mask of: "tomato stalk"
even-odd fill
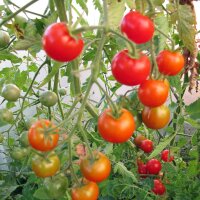
[[[67,21],[67,17],[65,7],[65,1],[63,0],[54,0],[54,2],[56,6],[58,15],[59,15],[60,21],[68,22]]]
[[[153,76],[154,73],[155,75],[156,80],[158,77],[159,71],[158,73],[158,68],[156,60],[155,51],[154,45],[154,41],[155,40],[151,39],[151,43],[149,44],[151,44],[150,48],[152,60],[152,65],[151,74],[151,78],[155,78]]]

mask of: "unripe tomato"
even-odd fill
[[[0,31],[0,48],[4,48],[5,47],[9,44],[10,40],[10,36],[5,32],[4,31]]]
[[[171,76],[175,76],[176,75],[183,69],[185,62],[184,58],[182,54],[178,52],[173,52],[166,50],[164,50],[159,53],[156,59],[158,67],[158,68],[160,72],[161,73],[165,75]]]
[[[36,176],[43,178],[55,175],[56,173],[60,168],[60,162],[59,158],[56,154],[52,152],[51,154],[50,154],[45,158],[38,155],[35,155],[32,159],[32,170],[35,172]]]
[[[4,123],[12,123],[14,118],[13,117],[13,113],[9,110],[6,108],[2,108],[4,109],[0,109],[0,121]]]
[[[48,56],[57,61],[62,62],[66,62],[71,61],[77,58],[81,53],[83,49],[84,44],[82,39],[80,35],[78,35],[72,36],[70,33],[66,24],[62,22],[58,22],[60,23],[54,23],[47,27],[47,28],[44,33],[42,43],[43,41],[43,48],[47,54]]]
[[[64,96],[68,93],[67,92],[65,88],[60,88],[58,91],[60,95],[60,96]]]
[[[81,160],[80,167],[81,172],[82,174],[87,180],[95,182],[100,182],[106,179],[110,175],[111,169],[111,163],[109,159],[103,154],[100,152],[95,152],[94,155],[94,160],[88,156],[87,156]]]
[[[11,157],[15,160],[23,160],[29,153],[29,149],[27,148],[23,148],[17,147],[13,149],[10,153]]]
[[[107,141],[115,143],[121,143],[125,142],[131,137],[135,130],[135,124],[133,115],[127,110],[125,109],[121,109],[121,114],[118,119],[114,117],[113,118],[111,109],[107,109],[99,116],[98,123],[98,130],[100,135]]]
[[[4,139],[4,135],[3,137],[2,133],[0,133],[0,144],[3,143]]]
[[[97,200],[99,195],[99,189],[98,185],[94,182],[88,182],[86,183],[82,186],[73,188],[71,194],[72,200]]]
[[[146,80],[149,77],[151,68],[151,64],[149,59],[146,55],[142,54],[139,55],[141,56],[137,59],[131,58],[129,54],[128,55],[128,50],[123,50],[115,55],[112,61],[111,66],[112,73],[115,78],[119,83],[130,86],[134,86],[140,84]]]
[[[40,95],[39,99],[42,105],[49,107],[53,106],[57,103],[58,99],[57,94],[54,92],[50,91],[46,91],[44,92]]]
[[[149,174],[158,174],[162,168],[162,166],[159,160],[156,159],[153,159],[149,160],[146,164],[147,170]]]
[[[145,107],[142,112],[142,120],[145,125],[149,128],[154,129],[159,129],[163,128],[169,123],[170,117],[170,112],[168,107],[164,105],[160,105],[162,106],[152,108],[148,107]]]
[[[20,135],[19,140],[20,144],[25,147],[29,146],[28,133],[28,131],[23,131]]]
[[[154,179],[154,186],[152,190],[156,195],[163,195],[166,191],[166,189],[164,185],[161,181],[162,180],[156,179]]]
[[[160,106],[165,103],[165,102],[167,99],[169,91],[169,88],[165,82],[161,80],[154,80],[150,79],[143,82],[139,87],[138,91],[138,95],[139,99],[143,105],[151,107],[156,107]]]
[[[152,152],[153,148],[153,142],[151,140],[147,139],[143,140],[142,140],[140,145],[140,149],[142,149],[145,153],[149,153]]]
[[[8,84],[4,86],[2,90],[2,94],[1,92],[2,98],[3,96],[6,100],[11,101],[16,101],[20,96],[20,90],[16,85],[12,84]]]
[[[162,151],[161,155],[161,159],[166,162],[170,162],[174,160],[174,156],[170,154],[170,151],[166,149],[167,150]]]
[[[121,25],[121,32],[125,34],[129,39],[138,44],[140,44],[148,42],[153,37],[154,31],[154,23],[147,17],[136,11],[130,11],[130,12],[126,14],[122,20]]]
[[[49,151],[55,148],[57,145],[59,137],[59,133],[58,135],[59,130],[51,121],[43,119],[41,119],[34,123],[29,130],[28,135],[29,142],[32,147],[37,150],[42,151]],[[51,131],[49,131],[49,129],[54,129]]]
[[[15,25],[19,26],[18,27],[23,29],[24,27],[25,29],[25,24],[27,23],[27,19],[22,16],[18,15],[17,15],[14,17],[15,21]]]
[[[140,147],[141,144],[144,139],[145,141],[146,137],[144,135],[141,134],[137,135],[134,139],[134,144],[138,147]]]

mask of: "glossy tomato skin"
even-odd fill
[[[112,116],[112,112],[111,109],[107,109],[99,116],[98,123],[98,129],[99,133],[106,141],[114,143],[122,143],[127,141],[132,135],[135,130],[135,124],[133,115],[127,110],[125,109],[121,109],[121,114],[119,118],[115,118]]]
[[[40,95],[39,99],[42,105],[49,107],[54,106],[58,101],[58,97],[56,93],[52,91],[48,91],[50,90],[44,92]]]
[[[182,54],[178,52],[174,52],[166,50],[164,50],[159,53],[156,59],[159,71],[161,71],[159,72],[165,75],[172,76],[173,76],[177,75],[183,68],[185,63],[184,58]]]
[[[137,135],[134,139],[134,144],[138,147],[140,147],[141,144],[144,139],[145,141],[146,137],[144,135],[141,134]]]
[[[143,82],[140,86],[138,90],[138,95],[139,99],[143,105],[151,107],[157,107],[163,104],[164,104],[167,99],[169,91],[169,88],[165,82],[161,80],[154,80],[150,79]]]
[[[138,169],[138,172],[142,178],[146,178],[147,176],[146,175],[147,173],[147,169],[146,164],[142,163],[139,163],[138,166],[137,171]]]
[[[35,172],[36,176],[43,178],[55,175],[56,173],[60,168],[60,161],[58,157],[55,153],[51,153],[51,154],[46,157],[48,158],[44,158],[38,155],[35,155],[32,159],[32,170]]]
[[[170,162],[174,160],[174,156],[172,155],[170,155],[170,151],[166,149],[167,150],[162,151],[161,155],[161,159],[166,162]]]
[[[115,78],[119,83],[130,86],[134,86],[140,84],[146,80],[149,77],[151,68],[151,64],[149,59],[146,55],[142,54],[139,55],[141,56],[137,59],[132,58],[128,55],[128,51],[127,50],[123,50],[115,55],[112,61],[111,66],[112,73]]]
[[[72,200],[97,200],[99,195],[99,190],[98,185],[94,182],[88,182],[83,185],[84,186],[73,188],[71,194]]]
[[[162,180],[156,179],[154,179],[154,186],[152,190],[156,195],[163,195],[166,191],[166,189],[164,185],[161,181]]]
[[[43,119],[36,121],[31,127],[29,130],[28,135],[29,143],[34,149],[45,152],[45,151],[49,151],[55,148],[57,145],[59,137],[59,134],[55,134],[59,131],[58,129],[54,129],[52,133],[48,133],[48,129],[53,128],[55,128],[55,126],[51,121]]]
[[[151,140],[147,139],[146,139],[142,141],[140,146],[140,150],[141,148],[145,153],[149,153],[152,152],[153,148],[153,142]]]
[[[161,106],[152,108],[148,107],[145,107],[142,112],[142,120],[145,125],[149,128],[157,130],[158,129],[164,128],[169,122],[170,118],[170,112],[168,107],[164,105]]]
[[[80,36],[81,35],[76,35],[76,38],[72,37],[69,32],[68,28],[66,24],[62,22],[58,22],[60,23],[54,23],[47,27],[47,28],[44,33],[42,43],[43,41],[43,48],[47,54],[48,56],[57,61],[62,62],[66,62],[71,61],[78,57],[81,53],[84,45],[83,41]]]
[[[95,152],[94,155],[95,160],[93,162],[89,156],[88,158],[88,156],[82,159],[80,165],[80,169],[82,174],[87,180],[95,182],[100,182],[106,179],[110,175],[111,169],[111,164],[110,160],[102,153],[100,152]]]
[[[158,174],[162,168],[162,166],[159,160],[155,159],[152,159],[148,161],[146,165],[148,174]]]
[[[6,100],[11,101],[17,101],[20,96],[20,90],[16,85],[12,84],[9,84],[5,85],[2,89],[2,94],[1,94]]]
[[[121,25],[121,32],[125,34],[128,38],[137,44],[140,44],[148,42],[153,36],[154,32],[154,23],[147,17],[136,11],[130,11],[130,12],[126,14],[122,20]]]

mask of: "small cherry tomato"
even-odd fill
[[[140,147],[142,141],[146,139],[146,137],[144,135],[140,134],[138,135],[134,138],[134,144],[138,147]]]
[[[148,153],[152,152],[153,148],[153,142],[151,140],[147,139],[141,141],[140,149],[141,149],[146,153]]]
[[[146,165],[148,173],[149,174],[158,174],[162,168],[162,166],[159,160],[155,159],[153,159],[149,160],[146,164]]]
[[[168,96],[169,90],[169,88],[164,81],[160,80],[154,80],[150,79],[143,82],[139,87],[138,91],[138,95],[139,99],[143,105],[151,107],[157,107],[161,105],[166,102]]]
[[[39,99],[42,105],[49,107],[53,106],[57,103],[58,99],[57,94],[54,92],[50,91],[46,91],[44,92],[40,95]]]
[[[115,118],[112,116],[112,112],[111,109],[107,109],[99,116],[98,123],[98,130],[100,134],[104,139],[104,140],[115,143],[122,143],[127,141],[132,135],[135,130],[135,124],[133,115],[127,110],[122,108],[120,117],[119,118]]]
[[[165,74],[163,75],[173,76],[177,75],[183,68],[185,63],[184,58],[182,54],[178,52],[173,52],[166,50],[164,50],[159,53],[156,59],[160,73]]]
[[[0,31],[0,48],[4,48],[5,47],[9,44],[10,40],[10,36],[5,32],[4,31]]]
[[[3,96],[6,100],[11,101],[17,101],[17,100],[20,96],[20,90],[16,85],[12,84],[8,84],[4,86],[2,90],[2,94],[1,92],[2,98]]]
[[[147,176],[146,177],[147,171],[147,169],[146,164],[142,164],[138,165],[138,172],[142,178],[146,178]]]
[[[7,108],[4,108],[0,109],[0,122],[5,123],[5,124],[8,123],[12,123],[14,118],[13,115],[13,113],[9,110]]]
[[[111,163],[109,159],[103,154],[99,152],[95,152],[94,155],[94,161],[88,156],[87,156],[81,160],[80,167],[81,172],[82,174],[87,180],[95,182],[100,182],[106,179],[110,175],[111,169]]]
[[[170,154],[170,151],[166,149],[167,150],[162,151],[161,155],[161,159],[166,162],[170,162],[174,160],[174,156]]]
[[[49,151],[55,148],[57,145],[59,137],[59,133],[58,135],[59,130],[56,127],[51,121],[43,119],[36,121],[31,127],[29,130],[28,134],[29,144],[34,148],[37,150],[42,151]],[[51,132],[50,129],[53,129]]]
[[[20,144],[25,147],[28,147],[29,145],[28,135],[28,131],[23,131],[20,135],[19,140]]]
[[[154,186],[152,190],[156,195],[163,195],[166,191],[166,189],[164,185],[161,181],[162,180],[156,179],[154,179]]]
[[[163,128],[169,123],[170,117],[170,112],[168,107],[164,105],[160,105],[162,106],[152,108],[148,107],[145,107],[142,112],[142,120],[145,125],[149,128],[154,129],[159,129]]]

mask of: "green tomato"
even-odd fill
[[[11,157],[15,160],[23,160],[29,153],[29,149],[28,148],[24,148],[16,147],[10,152]]]
[[[15,25],[16,24],[21,28],[25,28],[25,24],[27,23],[27,19],[19,15],[18,15],[14,17],[15,21]]]
[[[4,140],[4,137],[0,132],[0,142],[1,144]]]
[[[60,95],[60,96],[64,96],[68,93],[67,92],[65,88],[60,88],[58,91]]]
[[[13,113],[9,110],[6,108],[2,108],[4,109],[0,109],[0,121],[4,123],[12,123],[14,118],[13,117]]]
[[[28,147],[29,145],[28,135],[28,131],[23,131],[20,135],[19,140],[20,144],[25,147]]]
[[[53,176],[52,178],[46,178],[44,181],[45,188],[49,197],[51,197],[53,199],[58,199],[63,196],[64,196],[65,193],[67,189],[68,185],[68,180],[63,173],[59,174],[57,176]]]
[[[41,94],[39,99],[42,105],[49,107],[53,106],[57,103],[58,99],[57,94],[51,91],[46,91]]]
[[[20,90],[16,85],[12,84],[8,84],[4,86],[2,90],[2,94],[1,92],[2,98],[3,96],[6,100],[11,101],[16,101],[20,96]]]
[[[0,48],[6,47],[9,43],[10,41],[10,37],[6,32],[2,31],[0,31]]]

